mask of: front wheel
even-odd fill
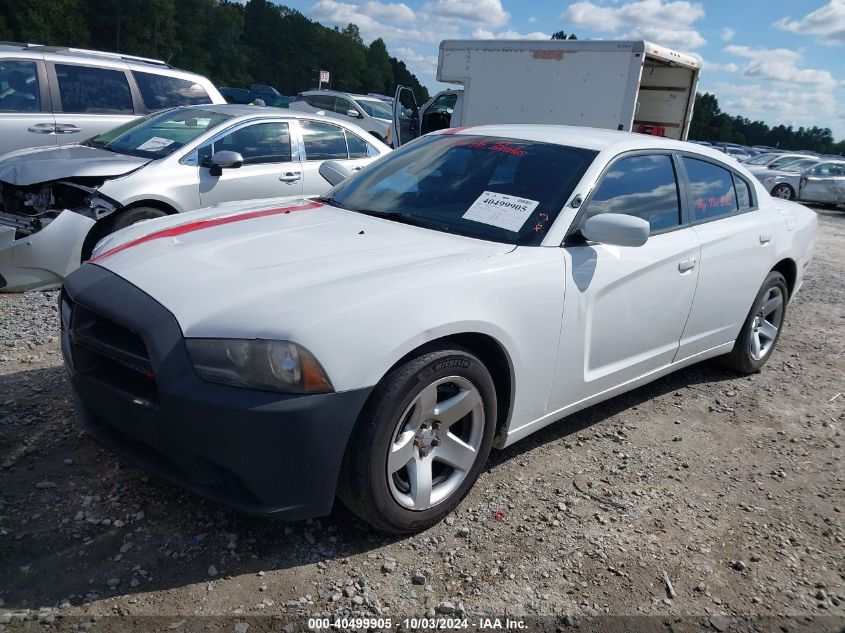
[[[725,364],[731,369],[748,374],[758,371],[767,361],[773,352],[780,335],[785,316],[788,290],[785,278],[778,272],[772,271],[766,278],[756,298],[731,352],[724,357]]]
[[[151,207],[137,207],[119,212],[112,221],[111,228],[111,232],[115,232],[119,230],[145,220],[161,217],[168,215],[166,211]]]
[[[788,200],[793,200],[795,197],[795,192],[791,186],[784,183],[782,183],[775,186],[771,191],[771,195],[776,198]]]
[[[423,530],[438,522],[456,507],[471,489],[485,463],[493,441],[497,413],[495,387],[489,372],[482,362],[469,351],[457,346],[430,351],[408,361],[390,372],[376,388],[371,401],[354,431],[344,461],[337,493],[346,506],[361,518],[380,530],[396,533],[408,533]]]

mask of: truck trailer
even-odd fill
[[[689,129],[701,62],[698,56],[673,50],[647,41],[561,40],[444,40],[439,47],[437,81],[456,84],[456,88],[440,92],[420,107],[412,90],[404,86],[397,87],[394,108],[394,127],[399,145],[423,134],[440,129],[489,124],[530,123],[575,125],[638,132],[685,140]]]

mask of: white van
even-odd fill
[[[395,147],[423,134],[444,128],[501,123],[539,123],[576,125],[639,132],[685,141],[689,129],[701,62],[700,58],[645,41],[525,40],[445,40],[440,45],[437,74],[437,81],[456,84],[458,88],[441,92],[420,107],[411,88],[397,87],[394,108]]]

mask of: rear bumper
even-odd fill
[[[64,277],[79,266],[83,244],[91,228],[96,222],[92,219],[72,211],[64,211],[49,224],[39,231],[21,239],[14,240],[14,229],[0,225],[0,292],[19,292],[27,290],[40,290],[58,287]]]
[[[145,344],[154,376],[146,393],[120,378],[133,368],[103,372],[86,360],[65,306],[62,331],[62,348],[73,389],[76,409],[82,424],[93,438],[115,452],[179,486],[244,513],[277,515],[292,520],[328,514],[332,507],[342,459],[351,431],[371,389],[329,394],[295,396],[217,385],[199,379],[192,368],[177,321],[164,307],[126,281],[98,266],[86,265],[66,279],[64,302],[94,312],[138,334]]]

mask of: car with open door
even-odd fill
[[[741,374],[759,371],[774,352],[790,305],[810,263],[818,225],[814,212],[796,203],[772,198],[744,167],[716,150],[688,143],[617,131],[544,125],[499,125],[438,132],[417,139],[350,176],[321,198],[232,202],[181,216],[159,218],[119,231],[98,244],[91,260],[66,278],[61,298],[62,348],[79,419],[96,441],[180,486],[243,511],[294,519],[328,514],[337,495],[357,515],[383,531],[405,533],[427,529],[456,508],[481,474],[491,448],[501,449],[570,414],[683,367],[717,356]]]
[[[353,123],[365,130],[380,141],[392,145],[391,111],[390,106],[378,97],[326,90],[313,90],[302,93],[287,106],[291,109],[320,115],[330,118]]]
[[[76,145],[22,150],[0,157],[0,292],[57,287],[63,277],[88,258],[96,242],[112,232],[138,222],[230,201],[283,196],[316,196],[327,192],[331,185],[317,171],[324,160],[339,161],[355,171],[391,150],[356,125],[283,109],[224,104],[170,109],[137,119]]]

